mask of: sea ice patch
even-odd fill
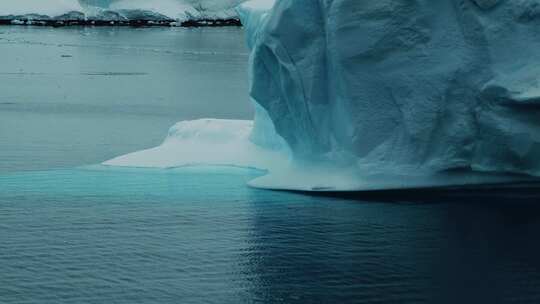
[[[279,168],[288,165],[289,157],[286,151],[264,149],[252,143],[250,137],[253,125],[253,121],[240,120],[200,119],[192,121],[183,121],[178,123],[170,129],[168,135],[162,144],[157,147],[121,156],[103,163],[104,165],[130,167],[165,168],[200,165],[214,165],[253,168],[263,170]]]

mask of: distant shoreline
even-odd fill
[[[145,27],[149,26],[186,27],[212,27],[235,26],[242,26],[240,19],[235,18],[227,19],[205,19],[193,20],[179,21],[171,19],[165,20],[146,20],[142,19],[126,20],[95,20],[91,19],[83,20],[68,20],[35,19],[25,18],[15,18],[9,19],[4,19],[0,18],[0,26],[16,25],[17,26],[45,26],[54,27],[77,26],[118,26]]]

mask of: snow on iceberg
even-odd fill
[[[323,1],[301,0],[252,0],[238,7],[252,53],[250,61],[250,95],[256,106],[256,117],[251,137],[243,137],[257,154],[246,158],[256,160],[260,151],[271,151],[292,157],[281,157],[258,164],[270,172],[251,182],[252,186],[263,188],[320,191],[379,190],[436,187],[456,187],[540,181],[540,55],[537,51],[540,47],[540,12],[536,0],[506,1],[489,0],[413,1],[386,0],[380,1],[334,0]],[[234,164],[242,159],[216,160],[216,155],[210,154],[205,156],[214,162]],[[138,166],[141,162],[128,160],[122,164]],[[158,153],[150,157],[166,159],[170,156]],[[179,147],[168,152],[174,156],[183,149]],[[172,163],[184,163],[182,154]]]

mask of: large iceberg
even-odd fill
[[[18,24],[104,24],[138,24],[142,22],[146,24],[195,25],[214,25],[239,24],[235,8],[242,0],[46,0],[1,0],[0,5],[0,22]]]
[[[280,189],[313,190],[367,190],[476,185],[536,181],[540,175],[540,20],[540,0],[458,0],[436,1],[380,0],[282,0],[278,1],[254,0],[241,5],[238,10],[247,33],[248,44],[252,50],[250,75],[251,81],[250,95],[257,110],[251,141],[262,147],[288,155],[286,165],[268,165],[268,174],[251,182],[252,186]]]

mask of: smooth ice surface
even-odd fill
[[[0,4],[0,19],[36,19],[77,20],[81,18],[96,20],[112,20],[110,21],[139,19],[148,20],[155,20],[168,19],[181,21],[207,19],[211,20],[237,18],[234,7],[239,4],[241,0],[125,0],[51,0],[44,1],[40,0],[2,0]]]

